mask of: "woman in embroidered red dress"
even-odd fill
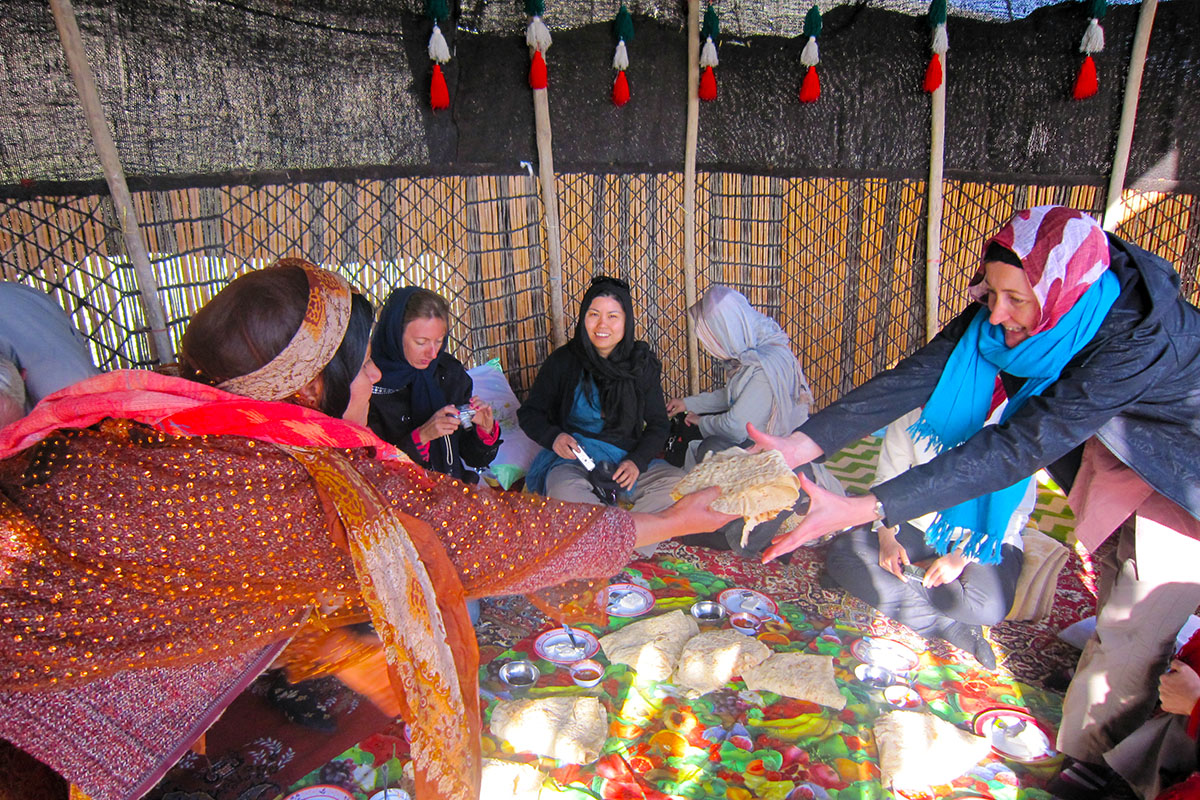
[[[50,713],[38,699],[150,666],[166,673],[292,640],[282,660],[302,675],[322,674],[362,657],[353,647],[331,647],[325,631],[371,619],[382,642],[397,706],[413,727],[413,754],[421,797],[467,798],[477,793],[480,758],[476,677],[478,656],[464,598],[532,591],[570,579],[611,576],[627,561],[634,546],[721,524],[729,519],[706,509],[711,496],[697,494],[654,516],[478,489],[418,468],[364,427],[371,387],[378,374],[367,353],[372,310],[339,276],[297,259],[285,259],[273,267],[241,277],[198,313],[183,341],[181,367],[193,381],[132,370],[103,375],[58,392],[0,435],[0,664],[6,688],[0,734],[23,747],[34,718]],[[41,750],[35,753],[87,790],[89,770],[54,763]]]

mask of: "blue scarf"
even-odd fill
[[[1054,326],[1010,348],[1004,343],[1004,327],[990,324],[988,308],[980,308],[952,352],[919,420],[908,429],[916,440],[926,442],[939,453],[962,444],[982,428],[987,419],[997,375],[1000,371],[1027,379],[1002,412],[1000,423],[1007,421],[1030,397],[1039,395],[1056,380],[1065,366],[1095,335],[1119,293],[1119,280],[1107,270]],[[1010,486],[941,511],[926,532],[927,543],[944,555],[961,539],[965,542],[962,553],[986,563],[999,563],[1004,534],[1011,518],[1025,494],[1030,477]]]
[[[376,387],[395,391],[411,385],[410,407],[413,419],[418,425],[432,417],[433,413],[447,405],[447,401],[436,379],[435,372],[446,349],[446,340],[438,356],[423,370],[416,369],[405,358],[403,348],[404,317],[409,300],[420,287],[403,287],[395,290],[390,294],[382,309],[372,340],[372,360],[382,373]]]
[[[596,462],[607,460],[617,464],[627,455],[627,451],[600,439],[589,436],[584,433],[600,434],[605,424],[600,411],[598,392],[594,384],[586,378],[582,378],[576,387],[574,402],[565,427],[589,456]],[[552,449],[542,449],[535,458],[526,475],[526,488],[544,495],[549,472],[561,464],[579,462],[574,459],[569,461],[558,456]]]

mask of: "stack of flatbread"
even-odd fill
[[[671,496],[677,500],[685,495],[712,486],[719,486],[723,493],[709,506],[716,511],[741,515],[745,520],[741,542],[744,548],[750,533],[758,524],[768,521],[795,504],[800,494],[800,482],[778,450],[772,450],[752,454],[741,448],[736,447],[716,453],[711,453],[676,485]]]
[[[835,679],[832,656],[791,653],[775,653],[760,664],[743,672],[742,676],[749,690],[761,690],[808,701],[840,710],[846,706],[846,700],[839,690]]]
[[[590,696],[564,696],[533,699],[524,699],[500,702],[492,712],[491,731],[511,744],[515,750],[552,757],[562,761],[581,764],[590,763],[598,757],[608,735],[608,723],[606,711],[597,698]]]
[[[680,654],[688,640],[697,634],[699,629],[696,620],[678,609],[669,613],[638,621],[605,636],[598,641],[610,663],[627,665],[635,671],[640,681],[667,681],[673,673]]]
[[[965,731],[933,714],[913,711],[892,711],[878,718],[874,724],[874,733],[879,753],[882,784],[902,790],[915,791],[946,784],[963,774],[990,753],[990,741]]]
[[[733,630],[718,630],[699,634],[690,639],[683,648],[676,671],[674,681],[675,685],[688,690],[689,696],[699,696],[715,690],[764,661],[771,655],[770,649],[760,641]]]

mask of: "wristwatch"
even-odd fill
[[[875,521],[876,520],[882,521],[886,515],[882,500],[876,498],[873,509]]]

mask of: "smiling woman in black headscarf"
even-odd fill
[[[383,440],[399,447],[419,465],[475,484],[479,476],[468,467],[481,469],[491,464],[500,446],[499,429],[489,405],[473,394],[473,383],[462,364],[445,350],[449,319],[449,305],[440,295],[417,287],[403,287],[392,291],[384,305],[372,341],[372,357],[383,375],[372,393],[368,425]],[[458,407],[469,406],[474,415],[467,425]]]
[[[612,477],[639,510],[654,511],[670,506],[670,490],[682,473],[664,462],[651,460],[663,449],[669,429],[661,383],[661,363],[646,342],[634,339],[634,317],[628,284],[616,278],[595,277],[583,299],[574,337],[548,357],[518,415],[521,427],[545,449],[535,460],[527,477],[527,487],[560,499],[594,503],[596,499],[584,465],[588,460],[616,464]]]

